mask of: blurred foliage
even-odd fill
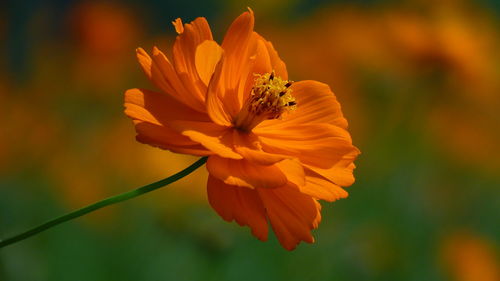
[[[417,280],[492,281],[500,279],[500,173],[500,53],[499,8],[497,1],[344,1],[315,0],[231,1],[216,0],[202,1],[42,1],[10,1],[0,11],[0,107],[4,122],[0,129],[0,237],[6,237],[65,212],[173,174],[193,162],[195,158],[166,152],[135,142],[132,123],[122,114],[124,89],[149,86],[135,60],[134,49],[140,45],[148,49],[155,45],[169,51],[175,35],[169,22],[180,16],[186,21],[205,15],[219,40],[232,19],[250,5],[257,15],[256,30],[274,43],[294,80],[313,79],[329,83],[339,99],[350,124],[354,142],[363,153],[357,162],[356,183],[348,189],[351,197],[323,207],[324,220],[316,232],[316,244],[302,244],[293,252],[284,251],[273,236],[265,244],[252,237],[247,229],[222,221],[208,205],[205,192],[206,173],[203,169],[167,188],[74,221],[0,251],[0,281],[47,280]]]

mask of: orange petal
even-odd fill
[[[137,121],[139,122],[135,122],[135,127],[137,134],[137,140],[143,143],[149,144],[153,146],[160,147],[166,149],[170,149],[168,145],[175,146],[185,146],[196,145],[197,143],[184,136],[173,130],[169,127],[141,121]]]
[[[207,85],[208,85],[211,78],[214,72],[215,68],[221,57],[223,50],[215,41],[207,40],[197,46],[195,57],[195,63],[197,71],[201,80]]]
[[[275,126],[263,127],[257,127],[253,129],[254,133],[258,135],[264,151],[271,153],[288,155],[297,157],[302,163],[322,168],[330,168],[336,163],[345,155],[357,149],[352,145],[349,133],[343,129],[326,123],[320,124],[295,124],[288,123]]]
[[[148,78],[151,78],[151,72],[152,60],[151,58],[143,48],[137,48],[136,51],[136,56],[141,67],[145,73]]]
[[[173,47],[173,57],[174,67],[180,79],[189,93],[202,103],[204,105],[207,83],[203,83],[198,74],[196,66],[196,53],[198,46],[207,40],[212,41],[212,36],[210,28],[205,18],[199,17],[190,23],[183,26],[183,32],[178,35]]]
[[[238,109],[242,106],[248,97],[255,82],[255,74],[262,74],[269,73],[274,70],[276,75],[283,79],[288,79],[288,76],[285,64],[281,60],[270,42],[267,41],[257,33],[253,32],[247,48],[248,59],[246,63],[244,63],[241,73],[241,79],[238,91]]]
[[[330,89],[328,85],[315,81],[307,80],[309,81],[301,81],[293,83],[291,87],[293,96],[295,97],[297,104],[297,109],[289,114],[285,116],[283,120],[271,120],[260,123],[260,126],[267,126],[278,127],[287,123],[299,124],[314,123],[328,123],[346,129],[348,124],[341,111],[341,107],[332,91]]]
[[[172,129],[169,125],[172,121],[178,118],[190,120],[208,120],[207,116],[191,109],[173,99],[169,96],[165,94],[146,90],[135,89],[131,89],[125,92],[125,114],[133,119],[137,133],[138,133],[137,140],[141,142],[166,149],[180,151],[178,149],[190,147],[189,154],[200,155],[207,155],[208,150],[200,146],[194,141]]]
[[[265,166],[261,165],[257,165],[245,160],[237,160],[219,157],[220,156],[212,155],[207,162],[207,169],[211,175],[225,182],[226,184],[240,186],[251,188],[274,188],[285,185],[287,182],[287,176],[275,165]]]
[[[290,182],[298,186],[302,186],[306,184],[306,181],[304,169],[302,165],[298,160],[294,159],[286,159],[282,161],[277,163],[276,162],[276,166],[280,168],[280,169],[286,176],[289,182]]]
[[[234,147],[236,151],[241,155],[247,160],[253,163],[260,165],[271,165],[283,160],[291,157],[288,156],[268,153],[263,151],[256,135],[252,133],[243,133],[237,130],[233,130]]]
[[[283,79],[288,80],[288,75],[285,63],[281,60],[277,52],[274,48],[271,42],[268,41],[255,31],[252,39],[256,42],[251,42],[255,45],[255,52],[254,56],[258,57],[257,61],[257,65],[252,72],[261,74],[268,73],[274,70],[276,75]],[[252,47],[248,50],[252,53]]]
[[[207,189],[208,199],[210,204],[223,219],[229,222],[234,220],[241,226],[246,225],[250,227],[254,236],[263,241],[267,241],[268,229],[267,220],[265,216],[265,209],[256,191],[243,187],[228,185],[210,175],[208,179]]]
[[[355,180],[353,173],[355,166],[353,162],[356,158],[359,153],[357,150],[354,150],[349,153],[343,156],[336,164],[329,168],[325,169],[319,168],[314,166],[306,165],[306,167],[312,170],[326,178],[336,184],[342,186],[349,186],[353,184]]]
[[[176,70],[174,68],[166,56],[158,48],[154,47],[152,59],[153,59],[152,76],[154,78],[162,76],[165,83],[168,87],[160,84],[159,87],[167,93],[171,95],[178,100],[198,111],[202,112],[206,112],[205,103],[205,96],[199,92],[206,92],[206,87],[202,85],[198,85],[200,89],[196,88],[197,82],[189,79],[187,73],[180,73]],[[156,68],[159,74],[155,75]],[[162,79],[156,78],[160,81]]]
[[[168,94],[186,105],[200,112],[205,112],[206,110],[204,102],[191,94],[180,79],[178,75],[168,59],[166,57],[158,48],[154,47],[153,50],[153,55],[152,59],[141,47],[136,50],[138,60],[143,70],[150,80],[160,89],[165,93]]]
[[[177,131],[188,137],[195,142],[199,143],[211,151],[223,157],[234,159],[240,159],[244,158],[233,150],[233,144],[232,129],[209,122],[174,121],[170,123],[170,126]]]
[[[181,139],[178,133],[173,131],[167,127],[160,126],[148,123],[142,122],[135,125],[137,133],[136,140],[142,143],[163,149],[178,153],[195,155],[198,156],[206,156],[214,153],[202,146],[189,140]]]
[[[180,34],[184,32],[184,28],[181,18],[177,18],[176,20],[172,22],[177,33]]]
[[[319,204],[310,196],[304,194],[293,187],[287,185],[282,187],[271,189],[266,189],[258,188],[257,191],[263,203],[273,229],[279,241],[284,248],[288,250],[293,250],[300,241],[304,241],[310,243],[314,242],[314,239],[309,231],[317,227],[321,217],[319,212],[320,208]]]
[[[190,120],[194,121],[207,122],[210,120],[207,115],[194,110],[174,99],[170,96],[166,94],[142,89],[128,89],[125,94],[125,113],[132,118],[159,124],[166,125],[174,120]]]
[[[222,66],[225,60],[224,53],[215,68],[214,73],[208,87],[206,101],[206,109],[209,115],[213,122],[219,125],[224,126],[231,126],[232,117],[229,113],[221,95],[221,91],[223,91],[224,83],[224,78],[222,75]]]
[[[320,199],[332,202],[342,198],[347,198],[348,194],[344,189],[319,175],[311,170],[306,169],[306,184],[298,187],[301,192],[305,194],[309,195],[317,199]]]
[[[275,72],[277,76],[278,76],[285,80],[288,80],[288,75],[285,63],[281,60],[277,52],[274,48],[271,42],[267,41],[268,40],[263,39],[266,45],[269,55],[272,68]]]
[[[188,154],[196,156],[208,156],[214,154],[210,151],[206,150],[207,149],[200,145],[194,145],[192,146],[170,146],[169,150],[175,153],[184,154]]]
[[[247,78],[245,71],[248,70],[247,66],[250,56],[248,47],[253,46],[253,33],[254,21],[253,12],[249,11],[242,14],[233,22],[227,32],[222,44],[224,51],[224,58],[221,62],[220,74],[214,76],[214,78],[209,87],[209,91],[208,95],[217,95],[217,98],[213,97],[212,100],[218,100],[224,109],[218,111],[222,111],[229,116],[234,117],[239,112],[241,105],[239,98],[238,91],[241,83],[245,83]],[[230,120],[231,118],[224,117]]]
[[[224,67],[224,71],[227,76],[227,84],[228,88],[235,88],[241,76],[241,71],[244,66],[245,58],[248,51],[248,45],[253,34],[254,22],[254,16],[251,10],[244,13],[234,20],[227,32],[222,44],[222,47],[227,55],[226,59],[226,63]]]
[[[163,72],[162,69],[159,68],[157,64],[154,64],[152,59],[143,48],[138,48],[136,51],[137,58],[144,72],[153,83],[156,86],[164,92],[169,94],[175,97],[176,89],[175,90],[169,82],[165,78],[171,76]]]
[[[254,65],[253,66],[252,73],[250,73],[252,80],[255,80],[254,73],[261,74],[269,73],[273,71],[273,67],[271,64],[271,59],[265,42],[261,37],[257,36],[256,42],[255,61]]]

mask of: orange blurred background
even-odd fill
[[[348,189],[350,198],[324,205],[324,220],[315,234],[317,243],[300,245],[293,253],[282,250],[274,237],[264,244],[252,237],[247,229],[222,221],[207,204],[205,188],[207,174],[204,168],[171,186],[56,228],[0,251],[0,280],[274,280],[423,280],[500,281],[500,113],[500,6],[494,1],[321,1],[186,1],[41,1],[31,0],[21,3],[10,2],[0,12],[0,106],[4,122],[0,129],[0,237],[7,237],[53,217],[101,199],[161,179],[188,166],[196,158],[163,151],[136,142],[132,123],[123,115],[123,91],[136,87],[151,87],[135,60],[135,48],[156,46],[169,53],[176,35],[170,22],[180,16],[186,23],[198,16],[206,16],[219,43],[230,21],[250,6],[256,13],[256,31],[272,42],[287,65],[292,80],[312,79],[328,83],[339,99],[349,123],[354,143],[362,150],[355,173],[358,182]]]

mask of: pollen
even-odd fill
[[[255,81],[250,94],[242,109],[233,122],[234,127],[243,131],[249,132],[262,121],[272,119],[280,119],[286,113],[296,109],[297,104],[295,99],[291,94],[292,90],[290,87],[293,82],[288,80],[285,80],[275,75],[274,70],[273,72],[264,74],[255,74]]]

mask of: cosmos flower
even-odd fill
[[[141,48],[137,50],[138,60],[144,71],[159,91],[132,88],[125,93],[125,112],[134,122],[138,141],[147,144],[175,152],[208,157],[206,166],[209,173],[207,188],[209,203],[224,220],[233,221],[250,227],[253,235],[264,241],[268,238],[268,221],[284,249],[293,250],[300,241],[315,242],[310,230],[317,228],[321,220],[319,200],[333,201],[347,197],[347,193],[342,187],[351,185],[354,181],[353,172],[354,166],[353,161],[360,152],[353,145],[339,104],[328,86],[317,81],[306,81],[294,82],[288,79],[286,67],[271,43],[254,31],[254,13],[250,10],[241,15],[233,22],[220,45],[213,40],[210,28],[205,18],[198,18],[186,25],[178,18],[173,23],[178,35],[174,44],[172,62],[156,46],[150,55]]]

